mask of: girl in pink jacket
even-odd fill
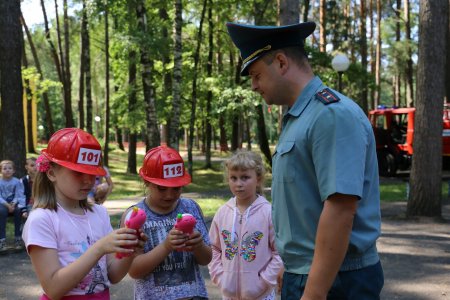
[[[209,268],[212,281],[220,288],[224,299],[276,299],[275,288],[277,284],[277,275],[282,265],[282,261],[275,248],[275,239],[271,216],[271,204],[261,195],[263,186],[264,174],[264,166],[260,155],[249,151],[239,151],[225,162],[225,170],[230,189],[234,196],[216,212],[209,233],[213,255]]]

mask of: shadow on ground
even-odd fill
[[[443,208],[443,214],[444,218],[442,222],[437,222],[431,219],[406,220],[403,216],[406,209],[406,203],[382,203],[382,235],[377,244],[385,274],[385,285],[380,299],[425,300],[450,299],[450,205],[446,204]],[[21,299],[37,299],[41,293],[41,289],[34,273],[27,255],[24,251],[16,252],[12,251],[0,256],[0,300]],[[133,280],[127,277],[122,282],[111,287],[111,300],[122,300],[133,299]],[[207,268],[203,266],[202,270],[211,299],[222,299],[216,287],[210,281]],[[129,205],[129,201],[123,205]]]

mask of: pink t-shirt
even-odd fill
[[[23,239],[27,250],[30,245],[36,245],[41,247],[55,249],[57,250],[60,263],[64,267],[71,263],[81,256],[86,250],[98,240],[111,232],[112,228],[106,208],[100,205],[93,205],[93,211],[86,211],[86,215],[78,215],[65,211],[59,207],[57,211],[38,208],[33,210],[27,220],[23,232]],[[103,256],[78,285],[66,295],[88,295],[101,292],[109,288],[110,284],[107,274],[107,267],[106,256]]]

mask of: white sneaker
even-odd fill
[[[15,247],[13,247],[17,250],[23,249],[24,245],[23,247],[23,243],[22,239],[18,238],[18,240],[16,237],[15,242]]]
[[[6,241],[7,240],[4,239],[0,240],[0,252],[6,251]]]

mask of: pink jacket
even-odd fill
[[[216,212],[209,233],[213,255],[212,260],[208,266],[212,281],[219,287],[225,299],[261,299],[272,291],[277,283],[277,275],[282,265],[282,261],[275,248],[275,236],[271,216],[271,205],[263,196],[259,196],[251,206],[242,215],[236,207],[236,199],[232,198]]]

